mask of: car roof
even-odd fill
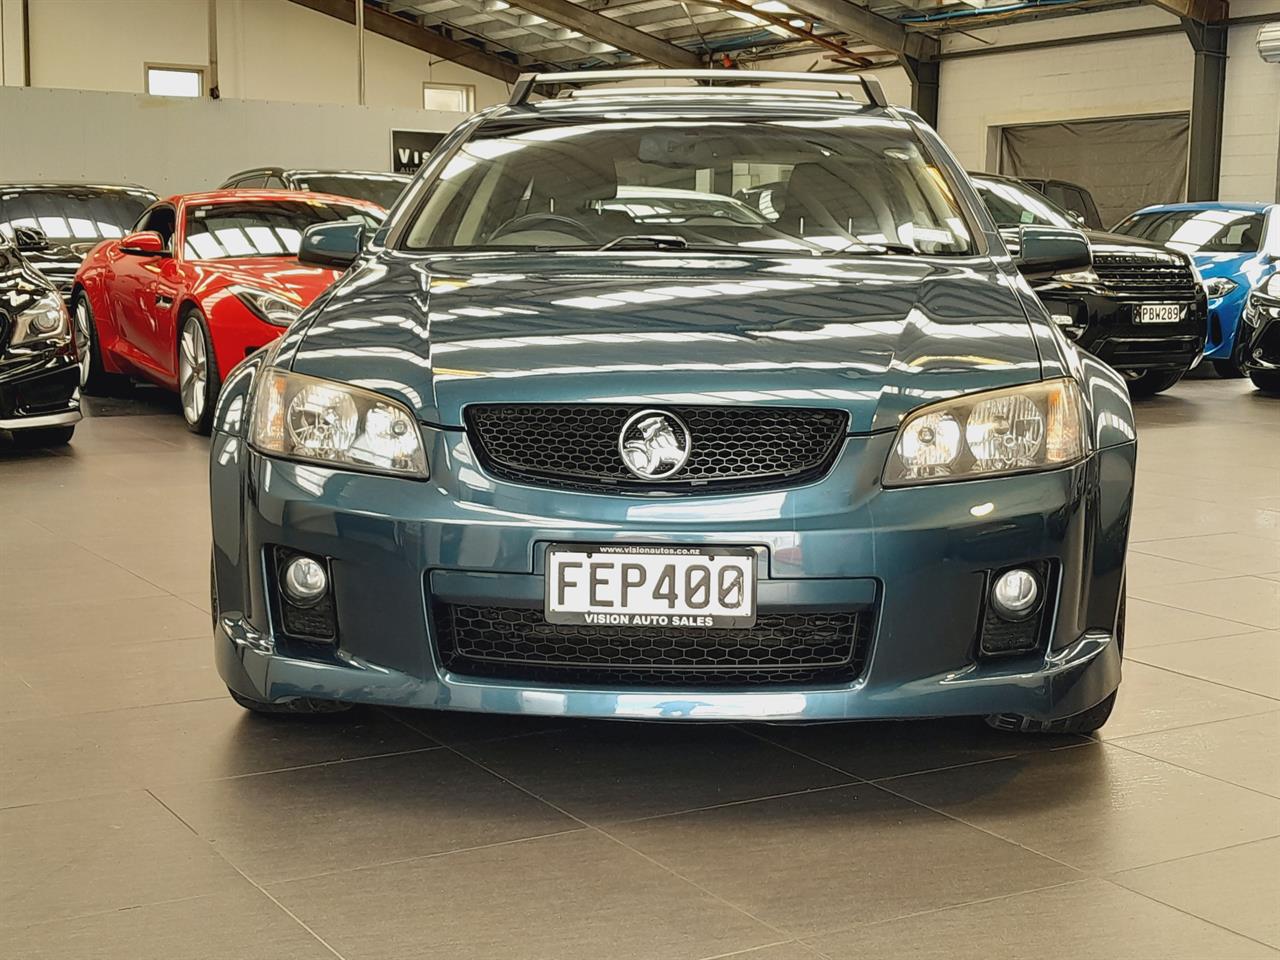
[[[1134,212],[1140,214],[1159,212],[1188,211],[1207,211],[1214,210],[1264,212],[1275,204],[1251,202],[1199,201],[1182,203],[1150,205]]]
[[[0,190],[21,192],[28,191],[106,192],[141,192],[156,196],[153,191],[138,184],[128,183],[87,183],[71,181],[31,181],[29,182],[0,182]]]
[[[722,89],[667,87],[622,87],[586,91],[570,96],[525,103],[514,106],[503,104],[481,112],[486,121],[545,118],[560,121],[577,118],[597,120],[607,114],[609,119],[642,118],[661,116],[694,119],[705,117],[733,117],[792,118],[796,116],[868,116],[903,121],[911,112],[899,107],[878,107],[864,101],[812,91],[761,87]]]
[[[179,194],[164,198],[163,202],[171,204],[204,204],[228,202],[239,200],[259,200],[279,202],[295,202],[311,200],[348,206],[359,206],[380,210],[384,209],[372,202],[342,196],[304,191],[277,189],[219,189],[210,191],[186,194]]]
[[[340,169],[300,168],[286,168],[282,172],[289,175],[347,176],[386,179],[408,182],[413,178],[409,175],[383,171],[375,171]]]

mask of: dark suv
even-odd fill
[[[1190,259],[1184,254],[1153,243],[1096,231],[1084,231],[1093,251],[1093,267],[1035,279],[1032,285],[1055,321],[1071,339],[1124,374],[1134,397],[1150,396],[1171,388],[1202,357],[1207,329],[1207,300]],[[988,174],[970,174],[974,184],[1012,253],[1016,253],[1018,230],[1027,225],[1078,228],[1076,219],[1020,180]]]

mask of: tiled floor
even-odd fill
[[[467,958],[812,960],[816,958],[1243,958],[1280,956],[1280,406],[1241,383],[1194,379],[1140,408],[1140,480],[1130,565],[1128,660],[1118,710],[1099,740],[1011,738],[970,722],[748,727],[573,723],[371,711],[324,722],[270,722],[244,715],[226,696],[210,662],[205,442],[186,433],[174,410],[154,394],[96,407],[68,450],[0,454],[0,957],[228,960]]]

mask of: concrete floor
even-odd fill
[[[971,722],[751,727],[570,723],[372,711],[328,722],[272,722],[247,716],[228,699],[210,663],[205,441],[187,434],[171,402],[148,390],[131,402],[94,403],[72,446],[56,453],[0,450],[0,953],[12,958],[227,958],[555,958],[947,958],[1248,958],[1280,955],[1280,401],[1264,399],[1242,381],[1192,380],[1140,408],[1140,483],[1129,570],[1128,657],[1117,711],[1101,739],[1016,739]]]

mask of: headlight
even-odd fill
[[[1102,282],[1092,266],[1085,269],[1063,273],[1056,274],[1053,279],[1063,282],[1077,285],[1100,286]]]
[[[1228,295],[1237,288],[1237,283],[1229,278],[1223,277],[1217,277],[1208,279],[1202,281],[1208,299],[1217,299]]]
[[[276,369],[263,370],[255,394],[251,442],[258,450],[292,459],[315,462],[356,470],[422,478],[428,477],[428,466],[420,432],[412,414],[406,407],[378,393],[338,383]]]
[[[1075,380],[1058,379],[1023,386],[962,396],[929,405],[910,414],[902,423],[883,475],[883,484],[887,487],[982,478],[1059,467],[1079,460],[1088,452],[1083,403]]]
[[[302,308],[300,304],[279,294],[239,284],[233,284],[227,288],[257,316],[261,319],[276,326],[287,327],[300,315]]]
[[[65,304],[57,293],[50,293],[42,297],[29,307],[16,315],[10,343],[15,346],[33,342],[64,337],[69,334],[69,318]]]

